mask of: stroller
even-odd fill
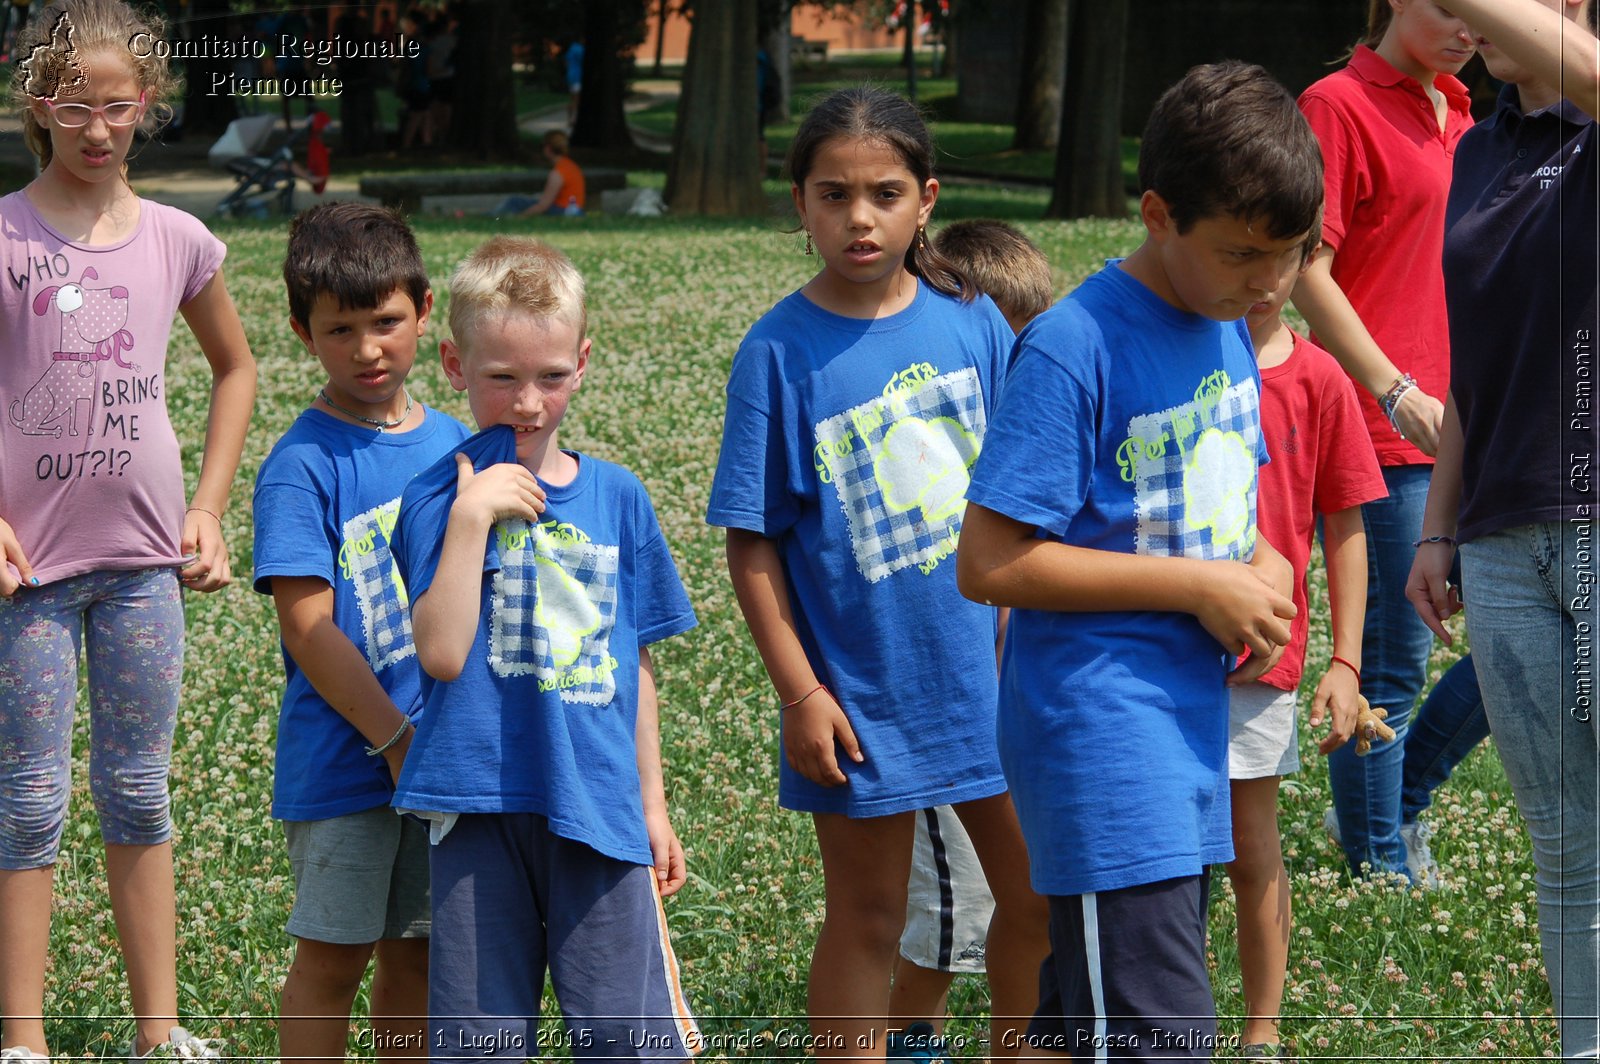
[[[331,120],[326,112],[316,111],[296,127],[275,151],[266,151],[278,122],[274,115],[247,116],[232,121],[207,154],[211,166],[234,174],[236,185],[215,207],[215,214],[239,218],[266,218],[274,199],[281,214],[288,215],[294,212],[294,193],[297,179],[303,179],[320,195],[329,173],[328,153],[320,135]],[[304,168],[295,162],[295,150],[303,141],[307,147],[307,164]]]

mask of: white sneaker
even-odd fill
[[[1331,806],[1325,812],[1322,822],[1323,829],[1336,845],[1342,846],[1342,838],[1336,810]]]
[[[137,1035],[130,1045],[127,1057],[129,1064],[137,1064],[141,1061],[151,1061],[193,1059],[221,1059],[222,1055],[216,1047],[221,1039],[201,1039],[193,1035],[181,1026],[175,1026],[170,1029],[168,1040],[158,1044],[142,1056],[137,1053]]]
[[[1406,866],[1414,884],[1424,889],[1434,889],[1439,886],[1438,869],[1428,842],[1433,830],[1429,824],[1420,820],[1399,826],[1399,834],[1407,849]]]
[[[49,1058],[43,1055],[39,1054],[24,1046],[13,1046],[0,1051],[0,1062],[18,1062],[18,1064],[25,1064],[25,1062],[48,1062]]]

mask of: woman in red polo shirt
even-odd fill
[[[1363,636],[1363,695],[1386,710],[1398,736],[1358,761],[1351,744],[1328,758],[1336,815],[1326,821],[1355,871],[1396,872],[1427,886],[1435,879],[1423,827],[1416,818],[1434,787],[1488,732],[1469,659],[1450,672],[1413,722],[1410,712],[1424,683],[1432,635],[1407,607],[1404,590],[1422,519],[1448,382],[1449,346],[1441,260],[1445,209],[1455,145],[1472,123],[1467,90],[1453,75],[1472,57],[1476,42],[1464,22],[1431,0],[1371,0],[1367,41],[1356,47],[1344,68],[1309,87],[1299,102],[1324,151],[1326,191],[1323,245],[1295,290],[1294,302],[1314,331],[1314,340],[1334,355],[1354,381],[1390,495],[1363,508],[1369,555],[1368,605]]]

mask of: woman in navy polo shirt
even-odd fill
[[[1478,673],[1496,745],[1532,838],[1542,947],[1561,1032],[1564,1059],[1593,1059],[1600,1051],[1600,819],[1600,714],[1594,682],[1600,619],[1595,593],[1597,497],[1596,347],[1600,340],[1600,138],[1600,79],[1595,10],[1583,0],[1451,0],[1451,10],[1472,25],[1490,72],[1507,83],[1494,115],[1460,140],[1447,209],[1444,262],[1451,342],[1451,384],[1420,545],[1407,590],[1422,619],[1447,641],[1441,621],[1461,607],[1446,578],[1459,543]]]

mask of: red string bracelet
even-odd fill
[[[1331,663],[1337,663],[1343,665],[1355,674],[1359,688],[1361,684],[1361,675],[1360,670],[1349,661],[1337,655],[1331,655]]]
[[[790,702],[780,704],[780,713],[786,710],[797,706],[819,691],[827,690],[824,684],[819,683],[798,698]]]

